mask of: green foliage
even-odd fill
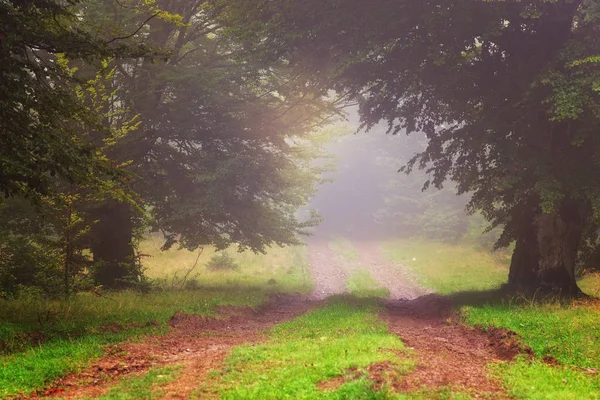
[[[0,176],[0,189],[6,196],[19,195],[34,198],[52,193],[56,175],[71,183],[97,184],[109,177],[119,175],[105,158],[99,157],[91,143],[82,137],[80,127],[90,130],[101,128],[100,119],[84,106],[73,92],[73,80],[71,74],[57,58],[60,54],[70,59],[85,60],[86,64],[95,59],[117,55],[144,54],[143,48],[129,48],[125,45],[109,46],[94,32],[90,32],[82,21],[74,14],[76,1],[66,2],[50,0],[4,1],[0,6],[0,79],[3,83],[0,89]]]
[[[230,256],[228,252],[224,251],[214,255],[206,265],[208,270],[217,271],[234,271],[239,270],[240,267],[233,257]]]
[[[393,398],[386,387],[379,393],[374,391],[363,370],[371,364],[389,360],[395,367],[394,373],[401,374],[409,372],[414,366],[408,352],[398,338],[388,332],[384,324],[377,320],[375,303],[348,298],[332,299],[330,304],[286,323],[277,326],[268,333],[268,340],[263,344],[237,347],[229,357],[223,370],[213,372],[212,380],[197,392],[198,398],[202,398],[208,393],[214,393],[225,399],[262,399],[266,398],[327,399],[354,398],[377,399]],[[316,384],[347,375],[350,368],[357,369],[357,377],[344,384],[340,388],[330,391],[319,389]]]
[[[600,23],[597,4],[593,1],[572,0],[514,2],[498,1],[371,1],[350,0],[345,2],[310,0],[245,1],[213,0],[232,36],[245,41],[248,51],[271,59],[285,59],[306,77],[307,86],[333,89],[359,101],[363,126],[373,128],[381,121],[387,123],[389,133],[421,133],[427,140],[426,148],[409,161],[405,170],[424,169],[428,176],[426,186],[441,187],[448,178],[456,182],[458,194],[472,193],[468,211],[480,211],[492,225],[505,228],[498,244],[505,247],[514,240],[525,244],[528,229],[543,230],[537,237],[561,236],[560,232],[541,223],[549,215],[572,227],[573,240],[562,236],[552,239],[575,247],[582,232],[581,225],[595,223],[600,183],[600,166],[597,162],[600,100],[598,96],[598,70],[594,61],[600,51],[595,35]],[[576,249],[568,249],[561,261],[539,241],[529,253],[530,261],[526,266],[534,270],[534,276],[545,267],[555,264],[559,277],[572,277]],[[538,282],[533,285],[568,286],[573,282]]]

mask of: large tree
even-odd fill
[[[481,210],[493,224],[506,227],[498,245],[505,245],[516,239],[516,248],[511,264],[509,282],[515,286],[529,289],[546,288],[578,292],[575,276],[576,260],[584,229],[594,223],[598,215],[600,106],[598,57],[600,53],[598,3],[591,0],[480,1],[476,0],[376,0],[367,2],[359,0],[276,0],[267,2],[259,0],[217,1],[212,3],[233,36],[245,41],[247,51],[272,60],[285,60],[305,73],[308,83],[326,85],[339,93],[360,100],[363,123],[368,127],[382,120],[388,121],[390,132],[423,132],[429,140],[428,148],[409,163],[408,170],[416,166],[428,169],[433,177],[429,183],[439,187],[448,179],[455,180],[459,193],[472,192],[471,210]]]
[[[169,56],[162,61],[138,59],[115,60],[112,64],[117,70],[113,85],[119,90],[107,103],[108,108],[127,108],[129,117],[139,116],[140,125],[113,149],[109,156],[119,163],[128,163],[127,169],[134,177],[131,186],[143,199],[150,225],[166,234],[166,248],[176,243],[191,250],[210,243],[222,249],[235,242],[242,249],[263,250],[272,243],[289,244],[297,243],[297,236],[315,220],[301,221],[296,217],[296,210],[308,200],[319,174],[309,163],[316,154],[312,145],[312,136],[332,114],[333,109],[319,92],[298,85],[305,82],[290,74],[290,68],[283,62],[271,63],[242,53],[236,41],[224,36],[220,27],[205,10],[205,1],[161,0],[141,5],[123,0],[119,9],[111,0],[88,3],[81,13],[108,32],[118,32],[121,27],[147,23],[145,28],[135,33],[133,37],[151,47],[165,49]],[[135,228],[140,226],[140,216],[128,203],[109,201],[100,205],[93,213],[98,220],[92,229],[92,252],[98,265],[98,283],[115,288],[128,272],[134,257],[133,239]]]

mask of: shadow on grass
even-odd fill
[[[567,305],[574,302],[599,301],[598,297],[591,296],[581,293],[575,295],[553,292],[545,292],[541,290],[533,291],[529,291],[515,290],[506,284],[497,289],[478,291],[464,291],[451,294],[447,296],[453,303],[456,307],[469,306],[500,305],[514,305],[518,306],[535,305],[550,303],[561,303]]]

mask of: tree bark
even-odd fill
[[[92,229],[92,239],[91,248],[94,262],[96,266],[95,275],[95,283],[110,289],[120,289],[127,286],[123,279],[133,271],[134,251],[132,242],[134,226],[132,219],[132,214],[130,205],[114,201],[110,201],[97,210],[97,222]]]
[[[509,284],[514,288],[529,291],[553,292],[570,295],[582,294],[576,282],[575,270],[578,250],[583,231],[584,221],[580,208],[575,202],[566,200],[557,211],[550,213],[535,212],[523,219],[522,228],[519,233],[511,263],[509,275]]]

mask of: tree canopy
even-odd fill
[[[18,259],[14,244],[56,247],[61,262],[36,262],[63,270],[67,287],[72,280],[69,276],[88,269],[96,284],[122,288],[136,271],[135,237],[150,230],[162,231],[166,238],[165,249],[176,244],[191,250],[209,244],[222,249],[235,242],[241,248],[262,251],[271,244],[293,244],[316,219],[301,220],[295,212],[307,201],[319,179],[319,170],[309,163],[319,154],[319,128],[335,114],[335,106],[320,93],[302,89],[286,63],[269,63],[242,53],[240,43],[224,35],[203,1],[153,1],[149,2],[100,0],[93,2],[4,2],[2,17],[9,33],[3,36],[2,54],[10,63],[0,65],[4,93],[0,126],[1,139],[9,145],[0,148],[0,188],[17,197],[35,193],[39,212],[53,215],[43,221],[42,227],[60,239],[46,244],[37,243],[32,230],[29,240],[18,242],[28,234],[12,223],[11,212],[23,206],[20,197],[3,205],[2,223],[10,237],[0,243],[0,251],[12,260]],[[6,282],[24,281],[7,277]],[[87,248],[93,258],[83,256]]]
[[[504,233],[497,245],[502,246],[515,239],[517,244],[511,267],[510,283],[527,288],[550,287],[576,292],[575,265],[585,227],[597,226],[599,176],[598,165],[599,79],[598,2],[586,0],[476,1],[469,0],[435,1],[391,0],[361,1],[217,1],[213,3],[234,36],[244,41],[247,51],[272,59],[283,59],[305,73],[307,81],[336,90],[338,94],[359,100],[363,125],[370,127],[382,120],[387,122],[391,133],[423,132],[429,141],[428,148],[406,165],[409,172],[415,166],[426,169],[433,177],[425,183],[441,187],[447,179],[455,180],[459,193],[472,193],[471,210],[481,210],[493,226],[504,225]]]

